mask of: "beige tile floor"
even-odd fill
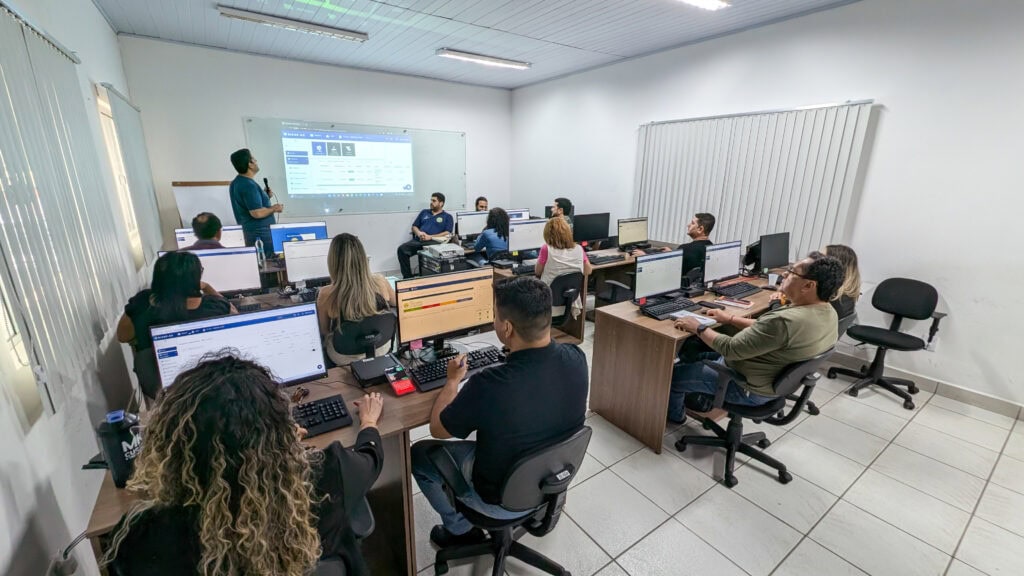
[[[671,445],[681,433],[700,433],[695,425],[669,428],[662,454],[655,454],[596,414],[587,413],[594,434],[582,469],[570,490],[566,510],[554,532],[543,538],[526,537],[523,541],[561,563],[576,576],[720,575],[781,576],[856,575],[888,576],[941,575],[954,576],[1024,574],[1024,423],[972,406],[922,392],[916,396],[917,410],[907,411],[889,394],[867,391],[854,398],[841,393],[849,380],[822,380],[812,398],[823,410],[786,427],[746,426],[766,431],[774,443],[768,450],[786,463],[795,480],[783,486],[762,465],[738,458],[738,485],[730,491],[714,479],[724,460],[719,453],[692,447],[680,455]],[[426,534],[439,519],[416,489],[415,504],[419,574],[431,574],[434,550]],[[490,575],[491,561],[485,559],[450,565],[453,575]],[[507,566],[507,573],[514,576],[540,573],[513,560]],[[588,322],[583,350],[590,356],[593,324]],[[424,428],[414,438],[427,436]]]

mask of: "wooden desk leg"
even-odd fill
[[[597,312],[596,317],[591,378],[590,409],[646,445],[656,453],[661,453],[666,423],[670,382],[676,345],[673,339],[645,330],[632,323],[608,314]]]
[[[411,484],[410,440],[408,432],[383,438],[384,466],[379,478],[367,498],[374,515],[376,525],[373,533],[362,542],[362,550],[373,574],[401,574],[415,576],[415,538]]]

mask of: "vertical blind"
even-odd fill
[[[63,52],[0,4],[0,274],[4,274],[13,315],[25,339],[34,368],[50,382],[77,380],[86,368],[94,364],[98,342],[111,325],[129,292],[134,274],[110,194],[102,182],[98,156],[74,62]]]
[[[140,111],[119,92],[109,85],[104,83],[107,93],[127,179],[127,184],[145,256],[148,261],[153,260],[162,243],[162,236],[158,213],[156,194],[143,132]]]
[[[654,123],[640,126],[639,136],[634,213],[649,216],[650,238],[683,243],[687,223],[697,211],[713,213],[717,221],[712,236],[717,241],[740,240],[751,242],[763,234],[790,231],[791,258],[844,238],[859,184],[861,169],[869,143],[869,123],[873,105],[871,100],[811,108]]]

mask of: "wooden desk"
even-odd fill
[[[658,320],[645,316],[630,302],[623,302],[596,309],[591,378],[590,409],[651,448],[656,453],[660,453],[665,432],[671,378],[674,361],[683,340],[689,337],[687,333],[675,329],[673,320]],[[766,290],[747,298],[755,303],[750,309],[726,308],[729,312],[742,317],[754,316],[767,310],[771,293]],[[747,282],[759,286],[767,284],[764,279],[746,278]],[[712,300],[715,296],[707,294],[692,300]]]
[[[383,469],[368,498],[376,523],[375,531],[363,542],[363,551],[373,574],[403,574],[415,576],[416,570],[409,431],[429,422],[431,407],[440,390],[396,397],[388,385],[382,384],[366,390],[381,392],[386,398],[378,428],[382,436],[384,455]],[[353,403],[366,392],[357,386],[349,368],[332,368],[325,379],[303,384],[310,392],[308,401],[341,393],[354,416],[354,425],[308,439],[303,443],[322,448],[337,440],[347,447],[354,444],[359,428],[359,417]],[[115,488],[111,476],[107,471],[99,493],[86,531],[97,557],[101,556],[112,529],[138,498],[124,490]],[[467,337],[479,342],[481,335]]]

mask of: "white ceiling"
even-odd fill
[[[219,16],[216,0],[93,0],[116,32],[289,59],[413,75],[491,87],[514,88],[678,46],[845,4],[856,0],[731,0],[732,7],[712,12],[672,0],[218,0],[225,6],[367,33],[370,39],[363,44],[244,22]],[[434,52],[441,47],[530,62],[531,70],[500,69],[437,57]]]

